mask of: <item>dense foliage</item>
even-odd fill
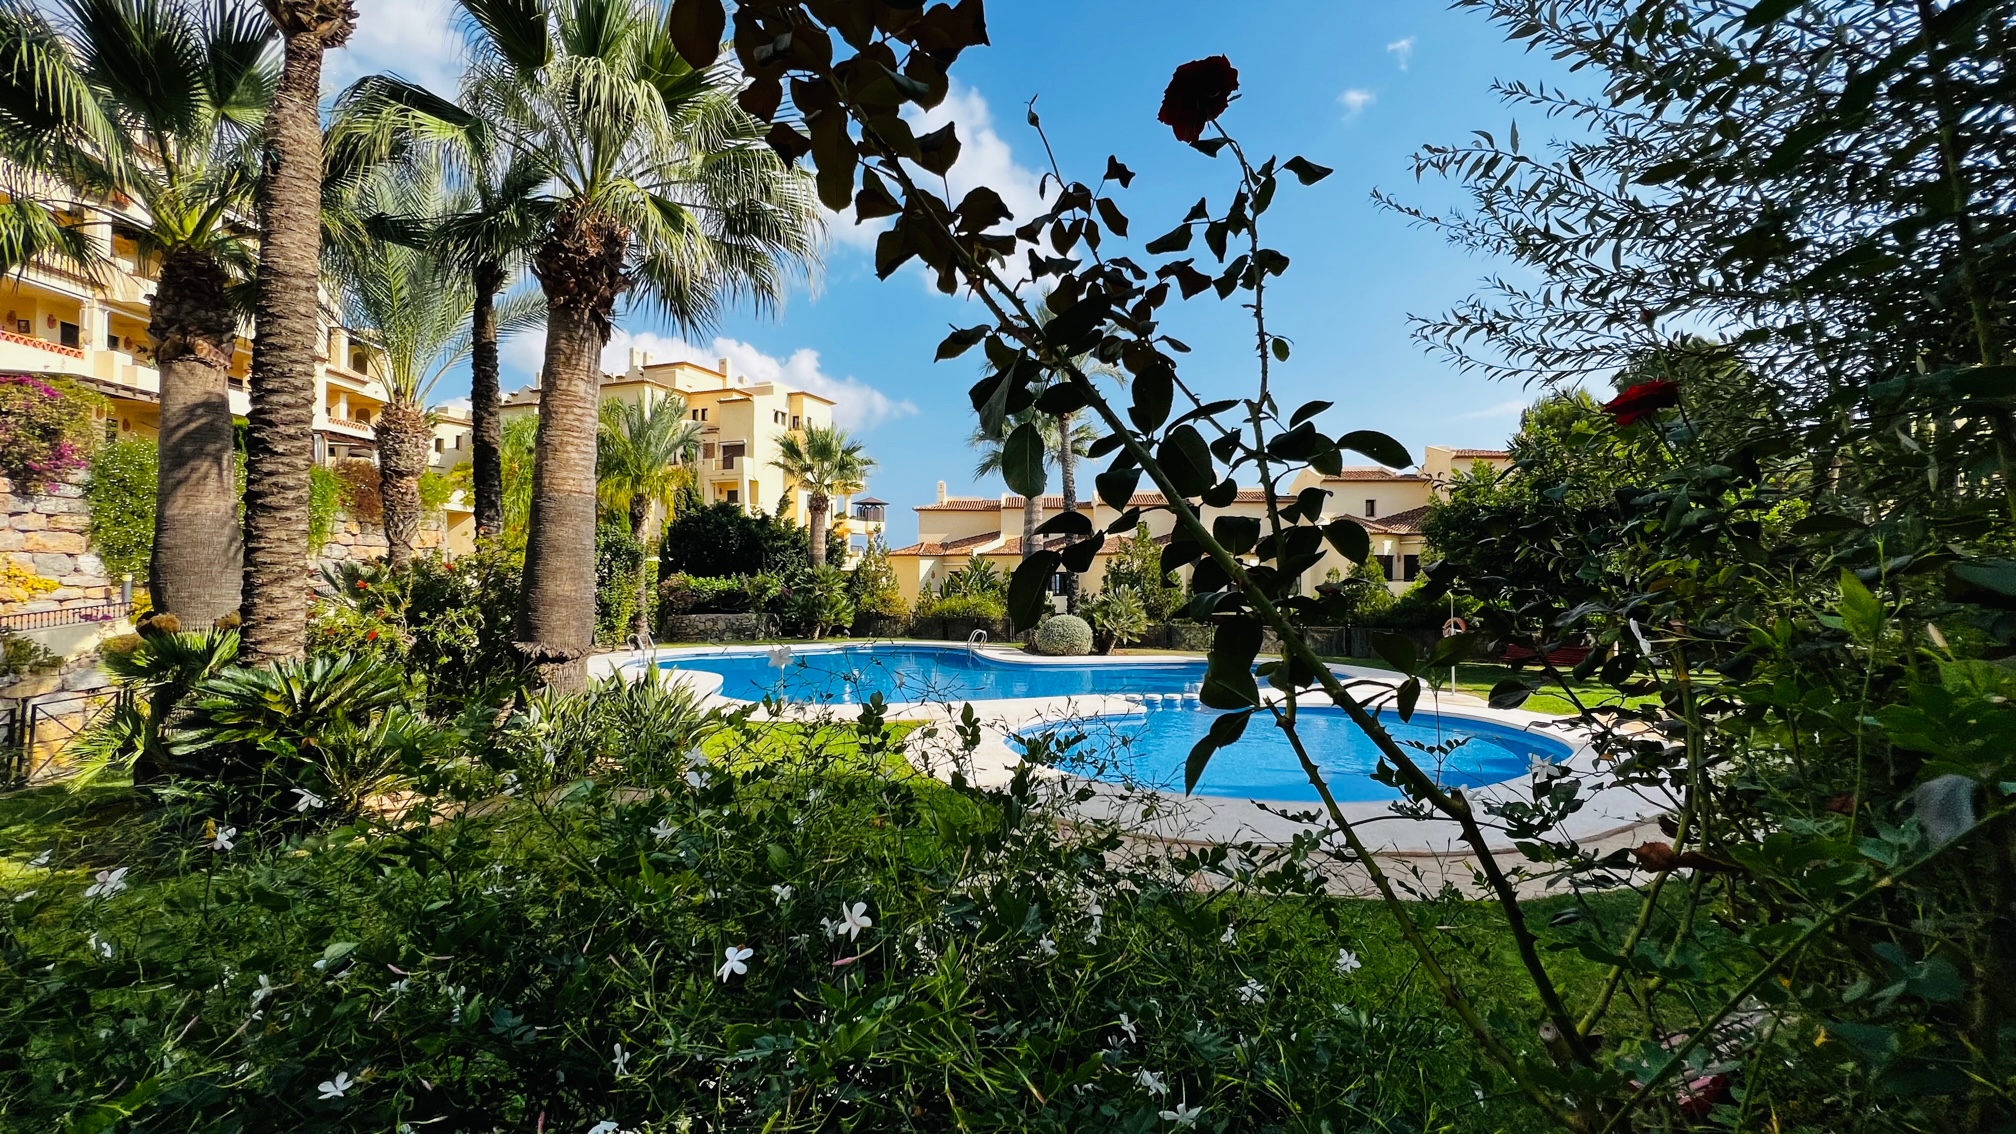
[[[660,579],[676,574],[714,577],[764,574],[786,575],[811,566],[808,529],[789,521],[757,512],[747,512],[739,505],[723,502],[710,505],[685,504],[665,527],[659,549]],[[845,559],[844,541],[835,533],[828,538],[828,556],[835,564]]]
[[[640,597],[637,582],[644,565],[645,548],[623,524],[605,522],[596,531],[596,643],[605,647],[618,645],[631,633]]]
[[[1182,611],[1187,597],[1182,582],[1173,571],[1164,570],[1162,566],[1162,548],[1144,523],[1137,526],[1131,536],[1120,542],[1108,563],[1102,581],[1105,589],[1130,588],[1138,595],[1150,622],[1164,622],[1178,616]]]
[[[124,438],[105,443],[92,454],[89,477],[83,490],[90,513],[89,539],[113,579],[128,573],[145,579],[152,547],[156,499],[158,456],[156,441],[144,438]]]
[[[93,413],[105,404],[103,398],[64,378],[21,374],[0,374],[0,475],[12,482],[17,492],[33,494],[87,466],[99,432]]]
[[[889,558],[887,545],[878,537],[870,540],[851,573],[849,594],[858,615],[900,619],[908,613],[908,606],[903,600],[898,579]]]
[[[1081,656],[1091,652],[1094,641],[1093,629],[1083,618],[1068,614],[1056,614],[1037,625],[1032,646],[1036,653],[1055,656]]]

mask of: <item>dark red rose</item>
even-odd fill
[[[1600,408],[1615,418],[1618,424],[1628,426],[1648,417],[1659,410],[1680,405],[1680,389],[1677,383],[1666,380],[1655,380],[1630,387]]]
[[[1177,68],[1165,91],[1157,120],[1171,127],[1176,138],[1187,143],[1197,142],[1205,126],[1219,117],[1228,106],[1231,96],[1238,88],[1238,73],[1225,56],[1219,55],[1185,63]]]

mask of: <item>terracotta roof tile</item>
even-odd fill
[[[1510,459],[1511,455],[1508,450],[1458,448],[1451,451],[1453,456],[1459,458],[1482,459]]]
[[[1423,530],[1422,523],[1429,510],[1426,505],[1384,517],[1372,518],[1352,517],[1369,531],[1384,534],[1420,534]]]
[[[1345,467],[1338,475],[1324,477],[1325,482],[1380,481],[1420,481],[1428,479],[1419,473],[1395,472],[1382,466]]]

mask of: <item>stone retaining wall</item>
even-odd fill
[[[51,485],[44,494],[16,495],[12,482],[0,477],[0,562],[9,562],[58,583],[57,589],[17,604],[7,604],[7,613],[24,613],[97,605],[118,597],[120,586],[88,544],[89,514],[81,486],[87,475],[79,470],[64,482]]]
[[[371,560],[382,558],[387,554],[388,546],[381,521],[353,519],[346,513],[339,512],[331,528],[330,538],[321,548],[318,563]],[[440,511],[423,515],[414,543],[417,552],[440,548],[445,542],[445,518]]]
[[[774,638],[781,635],[776,616],[764,614],[741,613],[737,614],[696,614],[668,615],[661,619],[659,640],[666,643],[715,642]]]

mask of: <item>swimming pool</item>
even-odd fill
[[[659,661],[662,671],[699,671],[722,676],[721,695],[750,701],[774,695],[793,701],[860,703],[879,693],[889,703],[1015,699],[1126,694],[1180,694],[1197,689],[1204,675],[1204,661],[1190,658],[1075,661],[1066,659],[1004,660],[964,648],[892,644],[797,647],[780,650],[726,650],[716,653],[683,653]]]
[[[1219,713],[1188,700],[1135,713],[1024,728],[1017,736],[1025,744],[1046,733],[1068,752],[1057,766],[1099,781],[1130,784],[1181,793],[1186,757]],[[1380,721],[1421,765],[1448,787],[1479,787],[1524,777],[1534,762],[1560,763],[1569,759],[1573,746],[1555,737],[1509,724],[1433,712],[1425,706],[1406,723],[1390,710],[1379,713]],[[1319,802],[1286,736],[1266,717],[1255,717],[1238,742],[1215,753],[1194,794],[1297,803]],[[1344,803],[1390,801],[1401,797],[1399,790],[1371,778],[1379,760],[1376,748],[1339,709],[1304,705],[1298,715],[1298,732],[1337,800]]]

